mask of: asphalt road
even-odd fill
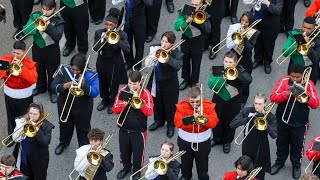
[[[58,144],[59,132],[57,106],[49,101],[49,95],[46,93],[35,97],[34,101],[43,103],[46,111],[47,112],[53,111],[53,115],[48,119],[57,127],[53,130],[50,148],[50,160],[48,172],[48,180],[60,180],[67,179],[69,174],[73,168],[73,163],[75,156],[75,151],[78,147],[75,133],[70,146],[59,156],[54,155],[54,149]],[[120,169],[118,134],[116,123],[117,116],[107,114],[107,111],[97,112],[96,107],[101,101],[100,97],[96,98],[92,118],[92,127],[98,127],[104,130],[108,134],[115,131],[115,133],[108,147],[114,155],[115,168],[107,174],[109,179],[116,179],[116,175]],[[210,179],[215,180],[222,179],[224,172],[236,170],[233,166],[234,161],[241,155],[241,147],[236,146],[233,142],[230,154],[224,154],[221,146],[213,147],[210,154],[209,167],[209,171]],[[247,105],[251,105],[251,102],[254,95],[259,92],[270,94],[277,80],[282,76],[286,74],[287,64],[279,65],[272,63],[272,73],[268,75],[264,73],[263,67],[259,67],[253,71],[253,80],[250,91],[251,93]],[[12,8],[9,0],[0,0],[1,3],[6,7],[8,14],[8,22],[6,25],[0,24],[0,50],[0,54],[2,55],[11,53],[13,41],[12,35],[15,30],[12,23],[13,19]],[[222,57],[226,49],[224,49],[213,62],[208,59],[208,51],[204,52],[201,67],[200,81],[204,86],[204,99],[212,99],[213,92],[206,86],[210,72],[209,68],[213,65],[222,65]],[[154,132],[148,133],[145,157],[159,153],[159,147],[161,142],[168,139],[166,136],[166,128],[164,127]],[[158,32],[155,38],[151,43],[158,43],[162,32],[169,30],[173,30],[173,24],[178,13],[168,14],[164,0],[163,2]],[[320,114],[319,110],[312,110],[310,114],[310,126],[306,138],[306,147],[314,136],[318,134],[317,131],[319,128],[318,118]],[[1,91],[0,100],[0,138],[1,140],[6,136],[7,128],[3,91]],[[282,170],[276,175],[272,176],[267,174],[265,179],[275,180],[292,179],[292,167],[289,159]],[[303,20],[306,9],[303,4],[303,0],[299,0],[296,6],[295,17],[295,28],[300,28]],[[287,37],[283,34],[279,34],[276,44],[274,55],[274,59],[280,55],[282,47]],[[90,50],[93,43],[93,39],[95,30],[102,28],[102,24],[97,26],[90,23],[89,34],[89,41]],[[230,23],[230,18],[228,17],[223,19],[221,34],[223,39],[226,35]],[[270,140],[272,165],[276,157],[276,149],[275,140]],[[13,148],[7,148],[0,145],[0,155],[13,152]],[[243,5],[240,0],[238,11],[238,17],[249,8]],[[175,2],[176,9],[180,9],[189,0],[180,0]],[[92,55],[90,64],[92,68],[95,68],[96,55]],[[74,51],[68,58],[62,57],[62,63],[68,63],[70,59],[75,53]],[[304,170],[308,162],[305,156],[302,161],[302,169]],[[179,100],[186,98],[186,91],[181,91]],[[107,0],[107,9],[112,8],[111,0]],[[25,42],[29,45],[32,43],[32,38],[28,37]],[[64,47],[65,39],[63,38],[60,43],[61,50]],[[145,44],[145,54],[148,54],[149,44]],[[176,143],[177,139],[177,132],[171,140]],[[194,179],[197,179],[196,170],[194,167],[193,171]],[[40,10],[40,6],[36,5],[33,10]],[[153,118],[149,117],[149,125],[153,122]],[[180,32],[176,35],[180,38]],[[317,87],[319,88],[319,82]]]

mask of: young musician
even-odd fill
[[[23,29],[23,27],[27,22],[31,13],[33,8],[34,0],[23,0],[25,1],[17,0],[11,0],[11,2],[13,13],[13,24],[16,29],[17,29],[13,35],[13,37]],[[21,34],[17,37],[19,39],[23,37],[23,33],[19,33]]]
[[[154,170],[154,163],[152,163],[149,165],[147,170],[145,174],[146,175],[145,178],[149,180],[177,180],[180,172],[180,163],[176,160],[178,159],[174,159],[174,160],[169,163],[168,163],[167,167],[168,167],[167,173],[164,175],[160,175],[155,171]],[[174,153],[174,143],[169,141],[166,141],[161,144],[160,155],[161,158],[160,159],[166,161],[170,158],[171,158]],[[148,161],[153,162],[159,158],[159,156],[153,156],[155,157],[150,157]]]
[[[233,24],[237,23],[238,19],[237,16],[237,12],[239,0],[226,0],[225,3],[225,17],[228,16],[230,16],[231,23]]]
[[[88,50],[88,34],[89,22],[88,5],[86,0],[60,0],[60,5],[61,7],[65,6],[65,9],[60,13],[62,17],[65,21],[64,30],[66,41],[64,49],[62,55],[66,57],[67,56],[72,52],[76,45],[77,45],[78,49],[78,52],[84,55],[86,55],[86,54]]]
[[[15,131],[18,130],[12,136],[13,139],[15,139],[15,142],[19,142],[15,147],[13,155],[17,158],[17,167],[23,174],[27,175],[30,179],[37,180],[43,180],[47,178],[47,172],[49,161],[49,145],[51,141],[51,136],[54,125],[47,120],[43,120],[45,113],[42,104],[35,103],[31,103],[25,115],[17,118],[16,123]],[[25,126],[29,122],[36,127],[36,135],[33,137],[29,137],[24,134],[24,128],[20,128]]]
[[[174,24],[174,30],[183,32],[182,37],[185,41],[181,46],[181,50],[184,54],[183,59],[182,74],[183,82],[180,84],[179,89],[182,90],[186,89],[189,85],[194,86],[198,83],[199,79],[201,61],[202,57],[202,50],[204,43],[202,35],[210,33],[210,24],[207,18],[203,24],[197,24],[193,21],[193,17],[183,14],[181,10],[178,10],[179,14]],[[203,4],[202,0],[190,0],[190,4],[194,7],[196,12]]]
[[[147,123],[147,117],[152,115],[154,106],[152,97],[149,91],[144,87],[142,87],[141,80],[142,77],[140,71],[131,71],[128,76],[128,85],[121,88],[118,93],[116,97],[115,102],[112,109],[115,114],[120,114],[119,121],[123,122],[123,126],[119,126],[119,135],[120,155],[123,167],[117,174],[117,179],[123,179],[133,168],[133,172],[138,171],[143,163],[144,150],[145,150]],[[140,97],[144,103],[143,106],[139,109],[130,108],[128,114],[128,107],[131,106],[129,102],[119,99],[119,97],[122,91],[133,93],[133,97]],[[140,172],[133,177],[135,180],[140,178]],[[124,118],[126,113],[127,113],[126,119]]]
[[[33,95],[35,96],[41,93],[43,93],[48,89],[50,95],[50,99],[53,104],[57,101],[57,94],[53,93],[50,88],[53,80],[53,74],[60,64],[60,51],[59,42],[62,36],[64,27],[64,22],[62,18],[57,15],[49,20],[46,30],[42,32],[37,30],[33,30],[35,27],[35,25],[29,25],[34,23],[34,21],[40,17],[44,17],[48,18],[53,14],[56,8],[56,4],[55,0],[42,0],[41,2],[42,12],[38,11],[33,13],[24,28],[27,28],[23,31],[25,35],[28,33],[33,36],[34,39],[32,52],[33,60],[38,63],[37,71],[38,77],[36,89],[33,90]],[[43,16],[41,15],[46,14]]]
[[[148,88],[151,89],[151,94],[152,94],[155,106],[154,109],[154,123],[149,126],[149,130],[153,131],[162,126],[167,122],[167,135],[170,139],[174,134],[174,114],[176,110],[176,106],[175,105],[178,101],[179,93],[179,89],[178,72],[181,68],[182,64],[182,59],[183,55],[180,50],[177,48],[168,53],[169,59],[167,63],[160,63],[159,61],[155,61],[156,57],[154,56],[150,57],[151,61],[155,66],[152,74],[151,75],[152,79],[149,83]],[[154,52],[161,48],[168,50],[174,45],[176,38],[175,34],[171,30],[163,34],[161,38],[161,44],[155,45],[150,47],[150,53],[156,53]],[[149,64],[148,60],[146,60],[146,64]]]
[[[297,100],[294,101],[297,95],[291,92],[295,92],[295,83],[301,83],[302,79],[302,75],[304,71],[304,67],[299,64],[292,64],[290,68],[290,75],[282,77],[277,83],[270,97],[271,102],[277,103],[278,105],[276,112],[277,122],[277,128],[278,136],[276,141],[277,149],[277,158],[274,165],[272,166],[270,175],[275,175],[283,166],[289,154],[289,147],[295,147],[290,149],[290,159],[293,166],[293,170],[292,174],[293,178],[298,179],[301,173],[301,160],[303,153],[303,147],[305,135],[306,134],[309,120],[308,118],[310,109],[316,109],[319,105],[319,100],[317,91],[315,86],[311,80],[308,81],[307,90],[306,92],[309,96],[309,101],[306,103],[301,103]],[[289,121],[286,123],[283,121]],[[306,84],[301,84],[304,86]]]
[[[297,63],[305,67],[312,67],[311,76],[310,75],[310,80],[312,80],[314,84],[316,84],[318,76],[319,67],[320,49],[320,35],[319,35],[310,43],[311,47],[310,48],[310,52],[305,56],[301,54],[296,50],[298,43],[297,45],[293,45],[291,44],[296,43],[296,38],[295,40],[294,35],[301,34],[303,34],[305,41],[308,43],[312,37],[314,37],[315,33],[317,33],[317,31],[315,31],[316,25],[315,19],[312,17],[306,17],[303,22],[301,31],[300,29],[296,29],[290,32],[287,40],[283,48],[283,52],[285,52],[284,56],[286,57],[290,55],[291,54],[290,58],[290,62],[288,68],[288,75],[289,73],[290,67],[293,63]]]
[[[102,147],[103,141],[103,140],[105,133],[101,130],[97,128],[92,128],[89,132],[87,136],[90,142],[90,144],[84,145],[80,147],[80,148],[76,150],[76,157],[74,162],[75,170],[80,173],[80,180],[92,179],[93,180],[107,180],[106,172],[108,172],[112,170],[114,166],[112,153],[104,147]],[[90,164],[87,157],[89,149],[91,151],[99,151],[100,156],[101,158],[101,162],[98,167]],[[90,171],[92,167],[96,171],[92,178]]]
[[[254,166],[253,165],[252,159],[248,156],[242,155],[239,159],[235,161],[234,165],[236,169],[236,172],[226,172],[224,175],[224,179],[222,180],[243,180],[247,178],[247,177],[253,169]],[[254,179],[251,180],[255,180],[255,177]]]
[[[319,165],[318,167],[316,166],[319,164],[320,160],[320,152],[318,148],[320,148],[319,145],[320,141],[320,137],[319,135],[315,137],[314,137],[310,143],[307,150],[306,151],[306,155],[309,161],[313,161],[313,164],[312,173],[314,170],[315,172],[311,174],[315,174],[318,178],[320,175],[320,169]],[[315,147],[313,146],[319,146],[317,147],[313,148]],[[316,171],[315,169],[316,167],[317,167]]]
[[[6,154],[1,157],[0,163],[0,179],[8,180],[6,179],[15,180],[26,180],[28,177],[23,174],[17,170],[15,168],[16,160],[14,156],[12,155]]]
[[[205,180],[209,180],[208,169],[208,156],[211,150],[210,143],[211,133],[211,129],[215,127],[219,121],[216,113],[214,109],[215,108],[215,104],[208,100],[202,100],[202,96],[200,87],[195,86],[189,89],[187,94],[188,98],[179,102],[176,106],[177,108],[174,118],[175,125],[178,129],[178,141],[179,151],[185,150],[186,152],[181,158],[181,166],[182,178],[190,180],[192,177],[192,173],[193,161],[195,160],[196,165],[197,169],[198,179]],[[201,114],[201,107],[203,110],[203,115],[208,118],[208,122],[203,125],[196,124],[195,119],[197,116]]]
[[[256,168],[257,167],[263,167],[259,173],[256,177],[260,180],[265,180],[265,172],[270,173],[271,167],[271,161],[269,144],[268,133],[273,140],[277,137],[276,122],[276,117],[270,112],[266,118],[267,124],[267,130],[261,131],[255,128],[255,122],[256,118],[265,116],[266,107],[267,99],[266,94],[259,93],[254,97],[253,107],[246,107],[230,122],[230,127],[234,129],[243,125],[247,126],[246,127],[243,133],[245,138],[242,145],[242,155],[245,155],[251,157]],[[248,131],[252,128],[251,132]],[[248,124],[250,120],[250,124]]]
[[[230,128],[230,123],[234,118],[240,111],[241,105],[241,96],[239,93],[241,86],[247,86],[251,83],[252,79],[251,75],[240,65],[236,66],[238,62],[237,55],[234,51],[230,51],[225,54],[224,59],[223,66],[212,66],[212,73],[210,76],[208,83],[209,88],[215,91],[212,100],[216,105],[215,109],[217,113],[219,120],[217,127],[213,130],[212,147],[218,144],[222,143],[224,153],[229,153],[231,148],[230,144],[233,140],[235,132],[235,130]],[[225,74],[226,68],[232,68],[232,67],[237,69],[238,74],[235,80],[225,80]],[[232,111],[229,110],[232,109]]]
[[[243,42],[239,45],[237,45],[233,42],[231,37],[233,33],[237,32],[241,34],[245,32],[250,25],[254,22],[254,18],[252,13],[247,11],[243,13],[240,19],[240,23],[237,23],[229,26],[226,43],[227,43],[227,48],[233,50],[238,53],[238,57],[243,56],[242,60],[239,63],[239,65],[242,65],[247,72],[251,75],[252,71],[252,51],[256,43],[256,40],[260,32],[252,28],[245,34],[243,38]],[[245,86],[241,88],[241,107],[245,107],[244,106],[249,96],[249,86]]]
[[[94,25],[98,25],[102,23],[105,15],[106,7],[106,0],[90,0],[88,1],[88,5],[90,16],[90,22],[96,24]]]
[[[119,31],[116,30],[118,26],[119,18],[121,11],[115,8],[111,8],[105,22],[105,29],[100,29],[95,32],[95,45],[99,40],[99,43],[94,47],[95,51],[102,49],[98,52],[98,56],[96,64],[96,68],[98,72],[99,80],[100,97],[102,98],[102,102],[98,105],[97,110],[100,111],[108,107],[108,113],[112,115],[112,106],[119,87],[119,84],[123,84],[127,83],[127,73],[121,51],[127,54],[130,50],[130,46],[127,39],[127,35],[124,31],[120,30]],[[106,43],[105,38],[101,38],[106,35],[110,31],[117,31],[119,36],[119,42],[115,44]]]
[[[52,83],[51,87],[52,91],[59,94],[57,104],[59,117],[64,120],[67,120],[67,122],[63,122],[59,121],[60,132],[59,143],[55,150],[55,155],[60,155],[63,151],[70,143],[73,134],[74,126],[76,126],[77,135],[79,147],[86,144],[89,144],[89,139],[88,141],[87,135],[91,128],[90,124],[93,107],[93,99],[99,95],[99,82],[98,78],[97,73],[90,69],[85,69],[85,64],[87,60],[83,54],[77,54],[71,58],[70,65],[60,65],[55,74],[55,77]],[[73,97],[74,96],[70,93],[68,100],[67,97],[70,87],[78,85],[79,79],[84,72],[84,78],[80,87],[84,91],[84,95],[79,97],[75,97],[73,104],[71,106],[71,102]],[[70,107],[71,108],[70,113],[68,117],[66,117],[68,113]],[[62,112],[64,105],[66,105],[65,110]]]
[[[320,0],[315,0],[311,5],[306,11],[306,17],[315,17],[319,14],[320,4]]]
[[[16,125],[15,122],[15,118],[25,114],[29,106],[29,104],[33,102],[32,90],[34,89],[34,85],[37,81],[37,63],[31,59],[26,56],[22,61],[22,70],[21,74],[17,76],[11,75],[10,77],[4,85],[4,89],[5,101],[7,116],[8,130],[8,134],[12,133]],[[25,43],[22,41],[16,41],[13,46],[13,50],[11,55],[0,56],[0,60],[6,61],[10,63],[18,63],[23,56],[25,55],[26,47]],[[1,78],[5,80],[9,77],[10,74],[9,69],[5,71],[0,69],[0,74]],[[12,141],[12,139],[8,139],[8,141]],[[13,143],[9,147],[15,144]]]
[[[273,53],[275,45],[275,41],[278,35],[279,30],[280,26],[280,15],[282,10],[283,4],[283,0],[263,0],[261,3],[261,9],[258,11],[254,10],[254,20],[261,19],[263,20],[256,26],[260,32],[254,50],[254,56],[253,69],[262,64],[264,64],[265,73],[270,74],[271,72],[271,66]]]

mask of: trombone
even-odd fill
[[[14,36],[14,38],[16,41],[20,41],[21,40],[28,36],[31,32],[37,29],[38,31],[42,32],[46,30],[49,23],[48,22],[50,19],[56,15],[66,7],[64,6],[50,16],[48,17],[43,16],[46,14],[43,14],[32,23],[31,23],[18,33]],[[35,27],[33,28],[27,33],[22,37],[19,40],[17,37],[32,25],[35,25]]]
[[[153,164],[154,169],[151,171],[147,173],[138,180],[141,180],[146,176],[154,171],[158,174],[161,175],[165,175],[167,173],[168,169],[168,164],[176,159],[180,157],[187,152],[185,151],[179,151],[167,160],[162,159],[162,155],[161,155],[154,160],[149,163],[141,168],[130,176],[130,180],[132,180],[134,175],[138,174],[140,172],[151,164],[153,163],[154,165]]]
[[[313,161],[314,163],[314,160],[316,156],[316,154],[309,163],[305,169],[305,174],[309,173],[307,171],[311,165],[312,163]],[[313,175],[314,173],[319,166],[320,165],[320,161],[316,166],[312,172]]]
[[[75,77],[76,76],[75,73],[73,79],[72,77],[68,70],[66,68],[66,71],[70,78],[76,85],[74,85],[72,84],[70,88],[63,107],[60,117],[60,121],[63,123],[67,122],[67,120],[70,114],[73,104],[75,97],[80,97],[84,95],[84,91],[81,89],[82,83],[84,80],[84,75],[88,65],[90,59],[90,55],[89,55],[85,64],[85,66],[83,71],[81,75],[78,80],[80,81],[76,82]],[[63,115],[65,111],[66,106],[69,99],[70,94],[72,94],[73,95],[68,112],[65,118],[63,120]]]
[[[29,52],[33,46],[33,43],[24,54],[24,56],[20,59],[18,63],[12,63],[9,65],[9,69],[10,73],[6,79],[5,79],[3,83],[0,87],[0,89],[1,89],[12,75],[17,76],[19,76],[22,72],[22,62]],[[0,78],[1,79],[6,73],[6,71],[4,71]],[[14,58],[15,60],[15,57]]]
[[[113,135],[114,134],[110,134],[104,141],[104,142],[96,151],[91,148],[88,150],[87,155],[83,157],[80,161],[74,168],[69,175],[69,179],[72,180],[74,179],[72,177],[73,174],[85,158],[87,158],[87,160],[89,163],[89,165],[85,168],[86,170],[85,175],[85,179],[93,179],[94,176],[102,161],[102,157],[100,156],[105,156],[103,150],[108,144],[110,141]],[[74,180],[77,180],[80,176],[80,172],[77,177]],[[88,167],[93,166],[95,167],[91,169]],[[89,171],[92,170],[94,171]]]
[[[250,172],[250,173],[246,178],[245,180],[251,180],[255,178],[259,173],[262,169],[262,167],[258,167],[254,169]]]
[[[35,137],[38,131],[37,128],[39,128],[46,119],[47,118],[53,113],[51,112],[47,114],[41,119],[36,123],[34,124],[32,124],[32,119],[26,122],[26,124],[22,126],[17,129],[12,133],[2,140],[2,145],[7,147],[11,144],[16,140],[22,136],[25,135],[30,138]],[[22,131],[17,137],[13,138],[14,134],[20,131],[21,131],[22,129]],[[13,140],[6,144],[6,141],[11,138]]]
[[[219,80],[216,82],[211,90],[215,93],[218,94],[223,87],[227,80],[235,80],[238,76],[238,70],[236,68],[241,60],[243,56],[241,56],[238,61],[236,65],[233,67],[228,67],[226,68],[223,76],[224,80],[223,83],[222,83],[220,88],[216,91],[214,90],[217,85],[218,85],[219,81]]]
[[[266,106],[265,111],[265,115],[262,117],[256,117],[256,119],[254,114],[247,123],[245,127],[241,130],[239,134],[235,139],[235,144],[239,146],[241,145],[248,135],[253,129],[254,127],[258,130],[261,131],[265,131],[267,129],[268,125],[267,117],[269,113],[270,113],[272,109],[275,104],[276,103],[270,103]],[[238,143],[238,139],[243,132],[248,128],[249,128],[250,124],[253,119],[255,117],[254,124],[248,132],[246,136],[239,142]]]
[[[148,75],[148,73],[144,74],[142,78],[141,78],[143,82],[141,86],[137,97],[133,96],[130,101],[129,103],[130,103],[129,107],[128,107],[125,115],[122,121],[123,122],[120,122],[120,118],[125,109],[126,108],[122,109],[122,110],[120,114],[117,119],[117,125],[121,127],[122,127],[131,108],[131,107],[135,109],[141,109],[143,107],[144,103],[144,102],[141,97],[142,91],[143,93],[144,88]]]
[[[163,48],[162,47],[159,49],[154,53],[153,52],[151,53],[147,56],[135,64],[134,63],[133,67],[132,67],[135,72],[135,67],[139,64],[146,60],[153,55],[155,55],[155,59],[153,59],[153,62],[158,61],[161,63],[167,63],[169,61],[170,57],[169,58],[169,53],[173,51],[183,43],[186,41],[182,39],[180,41],[167,50],[166,50]],[[142,71],[150,66],[146,66],[139,71]]]
[[[217,50],[215,52],[214,49],[220,46],[220,43],[221,45],[224,41],[228,41],[226,40],[231,37],[231,40],[237,45],[242,44],[244,40],[244,36],[253,28],[263,19],[259,19],[255,21],[248,27],[246,29],[243,33],[239,33],[240,27],[239,30],[233,33],[229,36],[228,36],[224,39],[221,41],[211,49],[212,53],[216,54],[217,53],[222,49],[228,44],[227,42],[221,47]],[[243,26],[242,24],[241,28]]]
[[[304,88],[304,92],[302,94],[298,95],[295,97],[291,108],[288,116],[287,120],[284,119],[285,117],[286,112],[289,104],[289,102],[291,98],[293,93],[291,92],[290,92],[288,100],[285,107],[284,112],[282,116],[282,121],[287,124],[288,124],[293,110],[294,106],[297,100],[300,103],[306,103],[308,102],[310,97],[307,93],[308,82],[311,74],[312,68],[313,67],[307,67],[304,71],[302,76],[302,80],[301,83],[305,85]]]

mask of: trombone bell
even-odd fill
[[[37,133],[37,130],[35,126],[31,124],[27,124],[24,126],[24,130],[23,128],[24,134],[28,137],[35,137]]]
[[[205,116],[203,115],[198,115],[195,119],[196,124],[200,125],[204,125],[207,124],[209,119]]]
[[[92,151],[87,154],[87,158],[90,164],[97,166],[101,163],[101,158],[100,154],[96,153],[98,152]]]
[[[11,74],[15,76],[19,76],[22,72],[22,67],[20,65],[16,64],[10,64],[9,69]]]
[[[305,56],[309,54],[310,50],[309,46],[306,44],[300,44],[302,45],[298,45],[297,50],[301,55]]]
[[[169,59],[169,57],[168,52],[162,49],[160,49],[156,51],[156,56],[157,60],[161,63],[167,63]]]
[[[240,33],[236,32],[232,34],[231,38],[233,42],[237,45],[241,44],[242,42],[243,44],[243,38]]]
[[[165,162],[162,160],[158,160],[154,162],[154,170],[160,175],[164,175],[166,174],[168,170],[168,166],[167,166],[166,162]]]
[[[47,22],[43,16],[42,16],[38,18],[34,23],[36,27],[36,29],[42,32],[46,30],[47,28],[47,24],[48,26]]]
[[[196,13],[195,11],[194,20],[193,21],[197,24],[203,24],[206,20],[206,14],[202,11],[197,11]]]
[[[70,90],[71,94],[76,97],[79,97],[84,95],[84,91],[80,88],[76,86],[77,87],[71,87]]]
[[[302,93],[304,94],[298,96],[297,99],[298,102],[303,103],[307,103],[308,102],[310,98],[309,95],[305,94],[307,93]]]
[[[227,80],[235,80],[237,78],[238,74],[238,72],[236,68],[234,67],[229,67],[225,69],[227,70],[226,71],[225,76]]]
[[[141,109],[143,107],[144,103],[140,97],[133,97],[131,103],[132,107],[135,109]]]
[[[263,118],[263,117],[259,117],[255,120],[254,124],[257,130],[261,131],[265,131],[267,128],[267,124],[268,124],[266,120],[266,119]]]
[[[120,38],[119,33],[115,31],[110,31],[109,33],[108,31],[106,38],[108,43],[111,44],[115,44],[119,42]]]

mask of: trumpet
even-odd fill
[[[28,120],[25,125],[20,127],[17,129],[12,133],[2,140],[2,145],[7,147],[11,144],[16,140],[22,136],[24,135],[31,138],[31,137],[35,137],[38,131],[37,128],[39,128],[46,119],[47,118],[51,115],[52,115],[52,112],[51,112],[47,114],[41,119],[36,123],[33,126],[32,121],[32,119]],[[14,134],[20,131],[23,129],[22,133],[20,133],[17,137],[13,138],[12,138]],[[13,140],[6,144],[6,141],[11,138]]]
[[[316,154],[308,164],[306,168],[305,169],[305,174],[309,173],[308,172],[307,170],[308,170],[312,163],[313,163],[316,156]],[[312,172],[313,175],[315,171],[316,171],[320,164],[320,161],[316,166]]]
[[[154,171],[160,175],[165,175],[167,173],[168,169],[168,164],[176,159],[180,157],[187,152],[185,151],[179,151],[167,160],[162,159],[162,155],[161,155],[154,160],[149,163],[141,168],[130,176],[130,180],[132,180],[134,175],[138,174],[140,172],[151,164],[153,163],[154,170],[146,173],[146,174],[139,179],[140,180],[141,180],[146,176],[152,172]]]
[[[3,19],[5,25],[6,22],[6,11],[4,6],[0,4],[0,23]]]
[[[268,124],[267,117],[268,115],[271,111],[275,104],[276,103],[271,103],[267,105],[265,109],[265,113],[264,117],[256,117],[256,119],[254,114],[247,123],[245,127],[241,130],[239,134],[235,139],[235,144],[239,146],[240,146],[247,137],[249,133],[253,130],[254,126],[257,130],[262,131],[263,131],[267,130]],[[239,142],[238,143],[238,139],[241,135],[241,134],[245,132],[245,130],[249,128],[250,124],[253,119],[255,117],[254,124],[248,132],[246,136]]]
[[[68,70],[66,70],[70,78],[73,82],[74,83],[78,85],[71,85],[71,88],[70,86],[69,91],[64,104],[60,117],[60,121],[63,123],[67,122],[69,116],[72,108],[75,97],[80,97],[84,95],[84,91],[81,89],[82,83],[84,80],[84,75],[88,65],[90,59],[90,55],[89,55],[85,64],[84,70],[79,78],[78,84],[75,80],[75,75],[76,77],[75,73],[73,79],[72,77]],[[63,120],[63,117],[67,103],[69,99],[70,94],[72,94],[73,95],[68,112],[65,118]]]
[[[308,102],[310,97],[307,93],[308,81],[309,81],[312,69],[312,67],[307,67],[304,71],[302,77],[301,85],[302,84],[304,84],[304,92],[302,94],[298,95],[295,97],[291,108],[288,116],[287,120],[285,120],[285,116],[289,103],[289,102],[291,98],[293,93],[291,92],[290,92],[288,100],[285,107],[284,112],[282,116],[282,121],[287,124],[288,124],[293,110],[294,106],[297,100],[300,103],[306,103]]]
[[[238,76],[238,70],[236,68],[241,60],[243,56],[241,56],[238,61],[236,65],[234,66],[236,67],[228,67],[225,69],[224,76],[223,75],[224,79],[224,80],[221,86],[217,91],[213,89],[218,85],[219,81],[216,82],[211,90],[215,93],[218,94],[228,79],[229,80],[235,80]]]
[[[254,169],[250,172],[250,173],[246,178],[245,180],[251,180],[255,178],[259,173],[262,169],[262,167],[258,167]]]
[[[182,39],[178,43],[174,45],[170,48],[167,50],[166,50],[163,48],[162,47],[155,52],[156,53],[151,53],[147,56],[135,64],[134,64],[132,68],[135,72],[135,67],[139,64],[143,62],[153,55],[157,58],[153,59],[153,62],[158,61],[161,63],[166,63],[168,62],[170,57],[169,58],[169,53],[173,51],[183,43],[186,41]],[[149,67],[150,66],[145,66],[144,68],[140,69],[140,72]]]
[[[92,180],[94,177],[96,173],[96,172],[100,165],[102,161],[102,156],[106,156],[108,152],[104,152],[104,150],[110,141],[113,135],[114,134],[110,134],[104,141],[102,145],[97,150],[89,149],[86,156],[84,156],[71,172],[69,175],[69,179],[72,180],[73,180],[72,176],[73,174],[79,166],[84,159],[87,158],[87,160],[89,163],[89,164],[86,168],[85,176],[84,174],[85,179],[89,179]],[[80,172],[77,177],[74,179],[77,180],[80,176]]]

